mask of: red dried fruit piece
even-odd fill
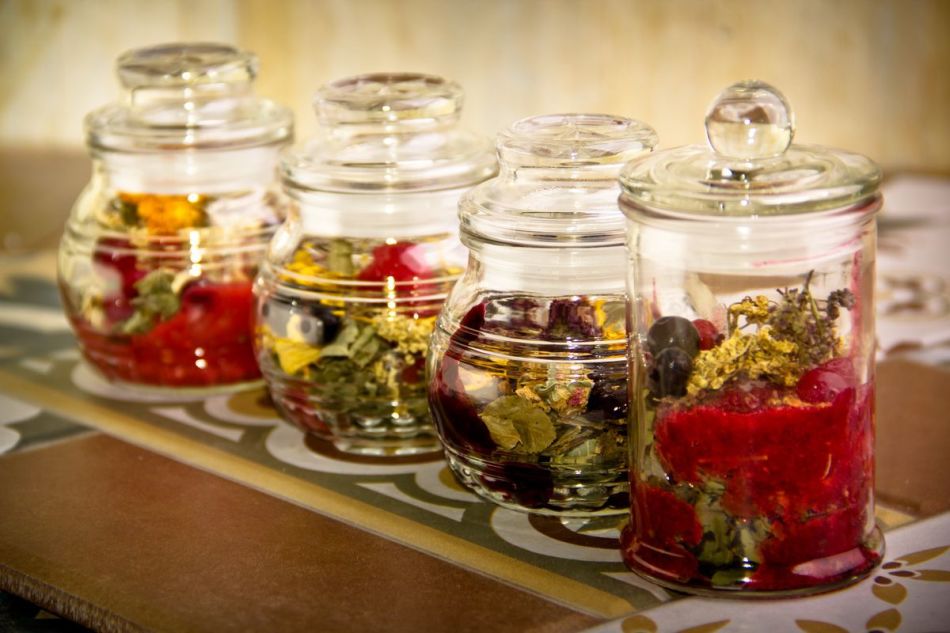
[[[107,322],[111,325],[120,323],[131,317],[135,310],[131,300],[138,295],[134,284],[144,277],[147,271],[139,267],[134,245],[124,238],[100,238],[95,245],[93,253],[93,262],[100,270],[101,274],[108,275],[111,269],[118,277],[119,286],[116,291],[103,297],[103,307]]]
[[[684,547],[676,543],[665,543],[661,545],[647,541],[638,534],[633,524],[628,524],[621,533],[621,552],[626,563],[629,567],[643,570],[651,575],[668,581],[680,583],[687,583],[695,578],[698,573],[698,561],[695,556]]]
[[[864,503],[851,505],[823,516],[817,516],[803,521],[777,522],[773,523],[770,529],[773,536],[762,543],[761,548],[763,564],[792,566],[810,561],[835,555],[858,547],[862,543],[867,514],[867,507]]]
[[[672,492],[640,483],[635,483],[633,494],[633,517],[639,538],[654,545],[668,546],[679,543],[689,546],[696,546],[702,540],[702,528],[696,516],[693,506],[679,498]]]
[[[128,297],[132,297],[136,295],[134,284],[144,276],[147,271],[138,268],[135,247],[127,240],[123,238],[100,238],[94,247],[93,262],[108,267],[118,272],[120,276],[122,292]]]
[[[796,389],[798,397],[805,402],[814,403],[820,403],[831,402],[841,393],[854,385],[855,377],[853,366],[850,360],[846,358],[837,358],[826,362],[806,372],[800,379]]]
[[[726,388],[722,391],[716,404],[717,407],[725,411],[740,413],[750,413],[768,407],[770,402],[782,396],[779,389],[769,384],[748,385],[748,384]]]
[[[170,385],[191,386],[238,382],[255,378],[259,373],[252,345],[252,318],[253,296],[250,282],[216,284],[202,281],[188,285],[182,293],[180,310],[169,319],[161,322],[144,334],[131,336],[131,346],[140,374],[126,379]]]
[[[866,415],[855,417],[868,403],[856,400],[854,389],[841,394],[831,406],[771,406],[748,412],[738,412],[718,406],[699,406],[688,409],[661,412],[655,425],[656,449],[664,466],[674,481],[699,485],[707,478],[721,480],[726,488],[722,501],[725,508],[739,517],[754,518],[761,516],[800,516],[807,512],[822,511],[838,501],[847,489],[861,489],[868,455],[865,449],[867,434],[860,426],[868,423]]]
[[[724,335],[720,333],[716,327],[711,321],[704,319],[696,319],[691,321],[699,334],[699,350],[709,350],[716,346],[724,340]]]
[[[442,357],[433,380],[429,381],[428,398],[434,422],[441,436],[447,445],[457,450],[470,451],[480,455],[488,456],[493,452],[495,445],[486,426],[479,416],[475,406],[466,392],[459,375],[460,361],[457,354],[450,350]]]
[[[357,278],[362,281],[373,281],[382,282],[391,277],[397,282],[404,282],[419,279],[427,279],[432,277],[432,272],[425,260],[423,246],[409,242],[398,242],[394,244],[382,244],[374,248],[372,254],[373,260],[368,266],[359,272]]]
[[[408,384],[417,384],[424,378],[425,370],[425,360],[424,356],[420,356],[412,363],[405,366],[401,372],[401,379]]]

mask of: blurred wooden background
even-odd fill
[[[0,0],[0,147],[7,155],[0,168],[15,166],[24,146],[43,153],[81,153],[83,114],[118,95],[113,61],[128,48],[175,40],[227,41],[257,52],[262,62],[257,92],[290,105],[298,116],[298,138],[315,129],[309,98],[320,83],[349,74],[378,70],[415,70],[441,74],[458,80],[467,91],[465,124],[489,135],[519,116],[556,111],[602,111],[641,118],[657,128],[663,146],[703,141],[702,119],[706,107],[720,89],[741,78],[762,78],[780,87],[796,108],[799,140],[842,147],[871,156],[887,170],[950,171],[950,2],[941,0],[163,0]]]

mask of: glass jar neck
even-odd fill
[[[290,187],[286,192],[294,200],[288,220],[299,224],[304,234],[334,237],[380,239],[385,238],[404,239],[457,233],[458,224],[456,214],[458,200],[468,188],[460,188],[429,192],[389,192],[358,194],[308,191]]]
[[[205,195],[268,188],[276,182],[276,170],[280,145],[265,146],[216,152],[212,151],[184,151],[138,154],[122,152],[97,151],[94,155],[94,173],[105,179],[109,187],[116,190],[135,193],[178,194],[200,193]]]
[[[466,278],[487,290],[549,296],[624,294],[626,256],[624,246],[618,245],[582,248],[534,248],[486,242],[470,236],[463,236],[463,243],[470,249],[470,259]]]
[[[698,273],[719,274],[734,274],[739,268],[747,276],[798,275],[803,269],[820,268],[832,262],[846,260],[862,249],[862,236],[875,230],[875,216],[881,205],[881,196],[876,196],[862,204],[798,216],[720,217],[694,217],[670,214],[640,206],[625,197],[621,197],[621,205],[630,220],[630,246],[641,259],[656,261],[688,261],[690,269]]]

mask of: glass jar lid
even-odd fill
[[[498,136],[497,150],[500,161],[500,175],[470,191],[459,204],[462,235],[494,242],[527,246],[599,246],[624,244],[624,219],[616,204],[619,188],[617,176],[625,163],[653,149],[657,142],[656,132],[649,125],[637,120],[605,114],[550,114],[518,120]]]
[[[458,83],[436,76],[414,73],[375,73],[350,77],[332,82],[319,89],[314,98],[314,106],[321,128],[315,138],[286,153],[283,162],[283,173],[290,190],[341,192],[428,191],[468,186],[478,183],[495,173],[496,165],[490,142],[481,136],[460,129],[458,125],[464,93]]]
[[[708,146],[692,145],[659,152],[632,162],[623,171],[620,178],[623,191],[621,201],[647,209],[688,216],[707,215],[722,217],[780,216],[859,205],[876,195],[881,177],[879,167],[863,156],[825,147],[791,144],[795,129],[793,110],[779,89],[760,81],[743,81],[730,86],[718,95],[706,114],[705,123]]]
[[[227,45],[212,43],[175,43],[131,50],[120,56],[117,63],[117,73],[124,90],[123,100],[91,112],[85,120],[88,145],[93,149],[145,152],[190,149],[228,150],[284,142],[292,136],[292,115],[289,109],[254,95],[252,85],[258,69],[257,56]]]

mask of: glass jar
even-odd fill
[[[76,202],[67,223],[59,254],[59,282],[64,306],[86,360],[110,380],[147,387],[206,388],[237,387],[260,377],[253,350],[253,281],[268,244],[285,212],[275,185],[278,151],[292,135],[292,115],[287,109],[253,95],[252,82],[258,69],[255,55],[219,44],[173,44],[129,51],[118,59],[118,74],[125,93],[122,101],[90,113],[84,122],[93,165],[93,177]]]
[[[583,516],[624,512],[627,505],[626,425],[627,405],[623,216],[616,209],[617,177],[624,162],[654,148],[656,133],[642,122],[606,115],[571,114],[539,116],[518,121],[497,138],[500,176],[472,190],[460,203],[461,236],[470,253],[468,267],[446,302],[433,337],[428,364],[430,406],[452,471],[469,489],[502,506],[541,514]]]
[[[315,96],[315,107],[322,130],[316,137],[283,157],[284,186],[293,203],[287,220],[275,237],[258,283],[258,358],[273,399],[283,416],[303,429],[331,441],[341,451],[374,455],[398,455],[432,451],[438,448],[426,402],[424,355],[437,313],[464,265],[464,250],[459,242],[455,212],[460,195],[495,172],[495,160],[487,140],[458,128],[463,93],[457,83],[427,74],[377,74],[349,77],[323,86]]]
[[[625,561],[636,572],[665,586],[692,592],[741,596],[806,594],[850,583],[867,574],[882,559],[883,543],[873,512],[875,216],[881,204],[879,169],[865,157],[820,147],[792,145],[793,114],[781,92],[762,82],[741,82],[721,93],[705,116],[709,146],[678,147],[632,163],[623,171],[621,205],[627,216],[632,328],[630,341],[633,403],[632,519],[622,538]]]

